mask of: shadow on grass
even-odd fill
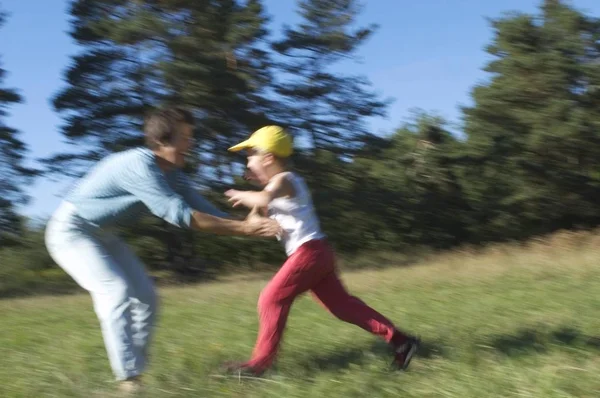
[[[505,355],[512,357],[545,353],[553,347],[563,347],[575,348],[583,350],[600,352],[600,337],[587,336],[577,329],[570,327],[563,327],[554,330],[550,329],[522,329],[515,334],[494,336],[491,343],[487,342],[481,346],[490,347]],[[381,357],[391,362],[391,353],[387,345],[379,340],[369,346],[362,346],[315,355],[298,362],[299,367],[309,374],[325,371],[336,371],[349,368],[353,365],[363,366],[373,357]],[[439,341],[423,341],[421,346],[414,359],[429,359],[448,356],[448,348]]]
[[[600,337],[587,336],[583,334],[578,330],[571,327],[564,327],[554,330],[523,329],[513,335],[503,335],[494,337],[489,345],[501,353],[508,356],[518,356],[538,354],[547,352],[552,347],[560,346],[600,351]]]
[[[37,275],[18,278],[14,278],[0,281],[0,300],[40,296],[62,296],[66,295],[86,293],[84,289],[80,287],[66,274],[56,272],[49,275]],[[213,282],[219,280],[219,275],[214,272],[206,272],[191,274],[186,274],[170,272],[171,273],[164,273],[158,277],[151,277],[157,287],[168,287],[194,285]]]
[[[2,283],[0,286],[0,300],[40,296],[60,296],[86,292],[72,281],[64,279],[66,280],[46,281],[21,281],[14,283]]]
[[[299,363],[300,368],[310,373],[325,371],[335,371],[349,368],[352,364],[359,365],[363,365],[369,358],[374,356],[383,358],[391,364],[392,354],[387,344],[381,341],[377,341],[369,346],[356,347],[345,350],[337,351],[314,356]],[[415,360],[424,359],[429,359],[437,357],[442,357],[446,355],[446,349],[442,343],[430,341],[423,341],[419,349],[414,358]]]

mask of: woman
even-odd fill
[[[147,210],[174,225],[218,234],[275,237],[281,229],[275,221],[261,217],[254,211],[243,221],[232,220],[197,193],[181,170],[185,162],[185,155],[191,148],[194,122],[192,113],[175,107],[153,112],[146,118],[144,128],[146,148],[137,148],[110,155],[96,165],[67,197],[53,215],[46,228],[46,245],[53,259],[82,287],[90,292],[96,313],[99,319],[110,364],[122,390],[128,392],[139,389],[141,375],[146,365],[147,351],[156,315],[156,295],[152,284],[140,260],[124,242],[110,231],[111,227],[136,220]]]

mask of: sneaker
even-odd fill
[[[142,385],[141,381],[139,377],[134,377],[129,379],[121,381],[118,387],[119,392],[125,395],[133,395],[138,393],[142,391]]]
[[[407,336],[402,343],[395,346],[394,349],[394,359],[391,365],[400,370],[406,370],[410,363],[414,355],[417,351],[420,345],[420,339],[416,337]]]

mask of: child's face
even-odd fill
[[[270,158],[273,157],[268,154],[263,153],[249,148],[247,158],[247,170],[246,177],[247,179],[257,183],[262,186],[268,184],[270,176],[267,171],[268,166],[271,162]]]

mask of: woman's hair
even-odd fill
[[[168,107],[150,112],[146,117],[144,123],[145,145],[151,149],[155,149],[161,144],[170,144],[176,136],[181,124],[187,124],[193,126],[195,123],[193,114],[188,110],[177,107]]]

